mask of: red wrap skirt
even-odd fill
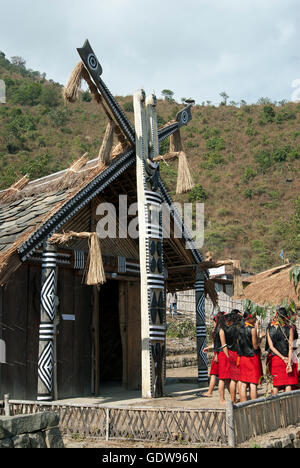
[[[229,350],[229,363],[230,379],[235,381],[239,381],[240,379],[240,369],[237,364],[238,362],[238,355],[236,351]]]
[[[298,384],[299,380],[298,367],[296,363],[292,364],[292,372],[287,374],[286,369],[286,363],[282,359],[275,355],[270,357],[270,372],[273,377],[273,384],[275,387],[284,386],[294,386]]]
[[[219,372],[218,376],[220,380],[225,380],[230,379],[230,375],[229,358],[225,355],[226,354],[222,351],[218,353],[218,364]]]
[[[214,356],[214,358],[213,358],[210,371],[210,375],[217,375],[218,377],[219,370],[219,366],[218,362],[215,361],[216,356],[217,358],[217,354],[215,351]]]
[[[249,383],[258,384],[263,374],[262,365],[260,355],[259,353],[252,356],[254,357],[241,356],[239,365],[240,371],[240,381],[242,382]]]

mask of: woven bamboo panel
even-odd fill
[[[94,406],[88,406],[50,405],[35,403],[14,403],[10,403],[11,415],[24,414],[30,414],[43,411],[55,411],[59,413],[60,417],[60,430],[65,434],[84,434],[86,437],[91,436],[104,438],[106,435],[106,413],[105,408]]]
[[[109,437],[119,439],[150,440],[178,441],[195,442],[213,442],[221,445],[226,444],[227,440],[225,422],[225,412],[216,410],[207,411],[176,409],[119,409],[110,409],[110,424]]]

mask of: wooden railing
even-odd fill
[[[228,401],[226,411],[226,420],[228,432],[228,440],[229,446],[233,447],[253,437],[271,432],[281,428],[285,428],[291,425],[295,425],[300,422],[300,390],[294,391],[264,398],[260,398],[255,400],[233,405]]]
[[[300,423],[300,390],[246,402],[234,405],[228,401],[225,409],[202,409],[122,406],[116,407],[91,404],[69,404],[50,402],[40,402],[13,400],[6,401],[6,410],[0,406],[0,414],[29,414],[44,411],[57,411],[60,416],[60,429],[65,435],[81,434],[87,437],[97,437],[108,440],[117,439],[178,442],[197,443],[207,446],[212,445],[235,447],[239,444],[257,436]]]
[[[176,441],[190,443],[199,443],[207,445],[227,446],[226,413],[225,409],[199,409],[146,407],[132,407],[128,406],[116,407],[55,403],[9,400],[10,415],[34,413],[47,410],[57,411],[60,415],[60,428],[63,433],[68,435],[77,434],[82,434],[86,437],[97,437],[108,440],[113,439],[160,441]]]

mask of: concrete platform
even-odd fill
[[[187,367],[185,368],[169,369],[167,372],[167,382],[165,386],[165,396],[161,398],[149,399],[145,399],[141,398],[141,390],[127,390],[118,384],[114,383],[107,383],[100,385],[100,396],[81,397],[59,400],[55,401],[55,403],[75,405],[83,405],[88,404],[112,407],[132,406],[137,407],[142,407],[146,406],[153,407],[196,409],[194,408],[205,409],[225,409],[225,405],[220,404],[217,386],[211,398],[197,395],[206,392],[207,387],[201,387],[197,381],[197,367]],[[263,387],[259,387],[259,396],[264,396],[265,390]],[[227,391],[225,395],[227,401],[231,398]]]

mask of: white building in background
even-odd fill
[[[234,290],[233,281],[233,276],[229,267],[225,265],[217,268],[213,268],[209,270],[210,278],[214,280],[215,284],[215,288],[218,294],[218,308],[220,311],[229,312],[234,308],[242,310],[242,300],[233,299]],[[195,318],[195,294],[194,290],[188,290],[186,291],[181,291],[177,293],[177,310],[179,313],[191,318]],[[212,302],[207,296],[206,301],[206,318],[208,325],[212,320],[213,316],[217,312],[214,307]],[[245,278],[251,275],[246,272],[242,272],[242,277]]]

